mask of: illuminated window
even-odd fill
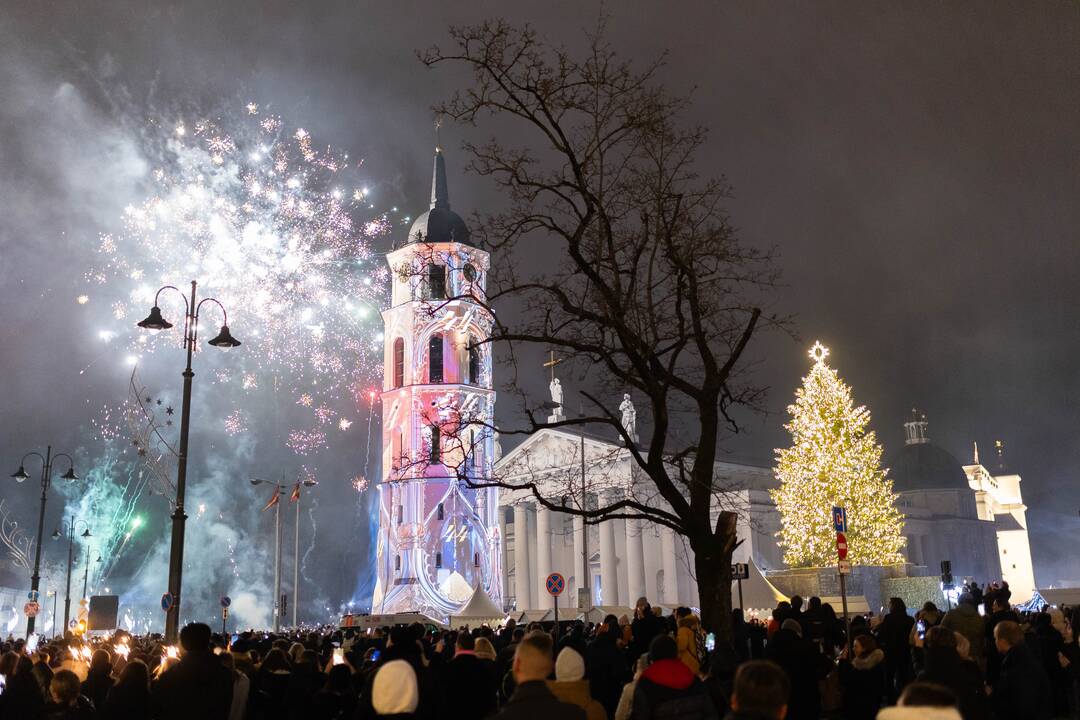
[[[401,388],[404,384],[404,369],[405,359],[404,338],[398,338],[394,340],[393,349],[393,366],[392,370],[393,384],[393,388]]]
[[[443,382],[443,335],[436,333],[431,336],[429,340],[429,383],[436,384]]]
[[[440,300],[446,298],[446,274],[445,267],[437,264],[430,264],[427,268],[427,278],[428,300]]]
[[[429,461],[432,463],[436,463],[440,462],[441,456],[441,431],[437,425],[431,425],[431,444],[429,456]]]
[[[480,370],[481,360],[479,347],[474,343],[470,342],[468,346],[468,382],[474,385],[480,385]]]

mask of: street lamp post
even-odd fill
[[[173,512],[169,567],[168,592],[172,599],[172,603],[166,612],[165,639],[168,644],[176,644],[178,636],[181,596],[183,551],[186,516],[184,510],[192,381],[194,374],[192,368],[192,358],[197,342],[199,314],[203,303],[210,302],[217,305],[223,313],[223,323],[218,335],[208,341],[209,345],[222,348],[238,347],[241,343],[230,335],[227,320],[227,313],[223,305],[214,298],[205,298],[196,304],[196,281],[191,281],[190,299],[174,286],[168,285],[159,289],[155,295],[154,305],[147,318],[137,324],[141,327],[150,330],[163,330],[173,327],[162,315],[157,301],[164,290],[174,290],[184,299],[185,312],[183,345],[186,351],[186,366],[182,375],[184,379],[182,401],[180,435],[177,462],[177,482],[175,508]]]
[[[299,485],[310,487],[315,485],[317,481],[311,480],[298,481],[296,496],[296,515],[294,545],[294,572],[292,622],[294,628],[298,626],[299,587],[300,561],[299,549],[300,527],[300,502]]]
[[[61,457],[67,458],[70,467],[60,478],[71,481],[79,479],[73,469],[73,461],[70,455],[63,453],[52,455],[50,444],[44,456],[36,452],[30,452],[23,456],[18,469],[11,477],[20,483],[30,478],[25,469],[25,462],[27,458],[36,457],[42,461],[41,486],[41,494],[34,566],[31,578],[31,600],[37,602],[40,580],[40,571],[41,549],[48,489],[51,485],[53,461]],[[35,626],[35,617],[29,617],[27,623],[27,638],[32,634]]]
[[[85,521],[78,520],[72,515],[67,528],[67,534],[69,542],[68,547],[68,555],[66,581],[64,625],[61,631],[61,636],[66,631],[70,618],[70,604],[71,576],[74,557],[73,552],[73,547],[75,529],[77,523],[82,523],[85,529],[81,535],[82,539],[92,537],[89,526]],[[58,539],[64,535],[58,528],[52,535],[53,539]]]

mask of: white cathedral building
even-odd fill
[[[588,606],[628,607],[642,596],[661,606],[698,606],[692,551],[672,530],[643,521],[618,519],[585,526],[580,518],[543,506],[529,490],[474,489],[465,481],[497,477],[502,484],[534,484],[556,505],[596,507],[626,494],[663,507],[620,440],[552,428],[537,431],[503,457],[493,432],[495,396],[488,339],[493,320],[484,305],[489,254],[470,245],[467,224],[450,209],[444,158],[436,150],[430,209],[413,222],[407,243],[387,254],[393,277],[391,306],[383,312],[385,347],[382,405],[382,481],[379,485],[379,522],[373,614],[420,612],[439,619],[456,615],[465,605],[494,604],[506,610],[546,610],[554,605],[543,584],[548,573],[559,572],[567,579],[566,602]],[[1008,580],[1016,603],[1036,591],[1019,477],[999,465],[993,472],[976,458],[966,466],[929,440],[924,415],[905,423],[905,444],[885,460],[904,514],[909,575],[937,575],[942,560],[950,560],[955,579]],[[766,572],[784,568],[776,535],[781,521],[768,492],[777,482],[770,467],[718,461],[714,514],[728,508],[737,511],[740,543],[732,558]],[[636,415],[629,395],[620,407],[628,434],[634,437]],[[551,383],[552,405],[561,406],[564,389],[553,375]]]

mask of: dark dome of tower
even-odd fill
[[[924,415],[919,415],[913,411],[913,419],[905,424],[906,442],[903,447],[889,455],[884,464],[889,470],[889,477],[893,480],[894,492],[940,489],[965,489],[969,487],[967,477],[960,462],[949,452],[931,443],[926,435],[927,423]]]
[[[434,166],[430,209],[416,218],[409,231],[408,243],[420,242],[437,243],[448,242],[469,243],[469,231],[463,219],[450,209],[444,159],[440,150],[436,149]]]

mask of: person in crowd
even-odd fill
[[[99,708],[100,712],[99,717],[103,720],[149,720],[152,716],[152,707],[150,691],[150,672],[148,666],[138,658],[129,660],[108,692],[103,704]]]
[[[957,699],[960,712],[964,720],[990,720],[990,711],[982,676],[976,663],[961,656],[957,648],[958,639],[964,637],[942,626],[933,626],[927,632],[923,642],[924,666],[917,679],[921,682],[935,684],[946,687],[953,692]]]
[[[783,621],[789,617],[791,612],[791,604],[787,601],[780,601],[775,609],[773,609],[766,631],[767,635],[767,639],[771,639],[775,633],[779,630]]]
[[[990,594],[991,613],[985,618],[984,643],[986,663],[986,680],[992,686],[996,683],[1001,661],[1001,656],[997,651],[994,639],[994,630],[999,622],[1010,621],[1020,624],[1020,617],[1011,607],[1009,603],[1009,594],[999,590]]]
[[[743,663],[735,674],[733,691],[731,697],[731,712],[727,715],[726,720],[783,720],[787,715],[790,684],[785,672],[777,665],[769,661],[755,660]]]
[[[656,617],[646,597],[640,597],[637,601],[635,609],[635,618],[632,623],[631,628],[633,639],[631,649],[632,659],[648,652],[652,641],[658,635],[664,633],[664,624],[662,619]]]
[[[1060,661],[1064,648],[1064,617],[1059,609],[1049,608],[1042,612],[1034,614],[1029,630],[1024,641],[1029,644],[1032,653],[1041,664],[1050,683],[1054,716],[1059,717],[1066,715],[1069,709],[1068,687],[1069,683],[1068,672]]]
[[[794,720],[818,720],[821,714],[821,699],[819,683],[832,668],[832,663],[818,652],[817,646],[803,639],[801,625],[792,618],[788,618],[774,635],[766,650],[766,658],[775,662],[787,673],[791,686],[788,711],[788,716]]]
[[[231,673],[233,681],[233,691],[229,713],[229,720],[244,720],[249,701],[251,686],[250,678],[243,672],[236,667],[236,658],[233,653],[225,652],[218,656],[222,664]]]
[[[996,647],[1002,658],[998,677],[991,698],[996,715],[1002,718],[1024,718],[1032,720],[1048,720],[1052,713],[1052,700],[1050,684],[1040,663],[1024,642],[1024,633],[1017,623],[1010,621],[1002,621],[995,626],[994,637]]]
[[[103,649],[98,649],[93,652],[86,679],[82,682],[82,694],[88,698],[96,709],[104,707],[106,697],[114,682],[111,675],[112,669],[112,659],[108,651]]]
[[[525,634],[525,628],[515,627],[509,644],[499,650],[496,657],[495,666],[495,674],[497,679],[500,705],[505,703],[512,693],[514,688],[514,683],[512,669],[513,659],[518,645]]]
[[[634,694],[637,684],[649,663],[649,655],[647,653],[640,656],[635,664],[635,671],[631,681],[625,684],[622,689],[617,707],[613,716],[614,720],[628,720],[631,712]]]
[[[873,720],[882,705],[883,698],[887,693],[886,656],[873,635],[863,634],[856,637],[852,643],[853,657],[849,659],[846,650],[842,653],[838,666],[838,671],[843,694],[844,717],[848,720]]]
[[[961,716],[957,708],[957,698],[948,688],[931,683],[913,682],[908,685],[900,696],[897,706],[886,708],[880,711],[877,720],[961,720]]]
[[[705,720],[719,717],[710,699],[705,684],[678,659],[678,647],[674,638],[662,633],[653,639],[649,652],[649,665],[638,680],[634,693],[630,717],[634,720],[655,720],[664,719]]]
[[[412,720],[419,705],[419,691],[417,677],[412,665],[405,660],[397,659],[383,663],[374,674],[371,690],[371,706],[376,716],[396,720]]]
[[[48,720],[96,720],[96,712],[91,700],[81,693],[81,684],[77,675],[72,670],[60,670],[54,674],[50,686],[50,701],[46,707],[44,717]]]
[[[551,718],[562,720],[586,720],[585,711],[578,706],[558,700],[547,687],[546,680],[553,670],[552,652],[553,644],[551,636],[543,632],[535,631],[528,634],[518,643],[513,660],[512,669],[516,686],[513,693],[496,717],[500,720],[547,720]]]
[[[496,708],[497,692],[493,670],[475,655],[475,639],[468,631],[463,631],[458,634],[454,657],[441,668],[441,690],[442,702],[439,715],[444,718],[465,720],[469,718],[484,717]]]
[[[623,686],[631,679],[624,652],[618,647],[621,635],[617,619],[614,615],[607,615],[599,629],[594,640],[588,645],[585,656],[586,675],[589,679],[590,693],[603,707],[608,717],[613,717],[617,708]]]
[[[591,695],[589,682],[585,678],[586,667],[584,659],[571,647],[561,649],[555,663],[555,680],[547,681],[548,688],[557,699],[581,707],[586,713],[587,720],[605,720],[608,716],[603,706]]]
[[[696,676],[701,670],[701,664],[705,659],[705,640],[700,621],[688,607],[680,607],[676,609],[677,626],[676,641],[678,649],[678,657]]]
[[[254,690],[257,694],[256,710],[267,720],[287,720],[287,702],[290,668],[286,651],[279,647],[273,647],[267,653],[258,667],[255,679]]]
[[[910,646],[910,636],[915,623],[908,614],[905,604],[900,597],[892,597],[889,601],[889,609],[876,629],[876,635],[879,643],[884,651],[886,663],[887,689],[890,700],[895,700],[914,676]]]
[[[232,674],[210,650],[211,632],[210,627],[202,623],[190,623],[180,631],[180,642],[183,652],[178,662],[159,677],[153,688],[153,700],[159,720],[188,720],[193,717],[208,720],[227,720],[231,706],[233,687]]]
[[[477,658],[483,661],[489,661],[493,665],[496,659],[497,655],[495,648],[491,640],[483,636],[475,638],[475,647],[474,652]]]
[[[960,593],[957,606],[948,612],[941,621],[941,626],[965,636],[970,645],[970,657],[977,662],[983,663],[985,642],[984,621],[977,610],[978,604],[975,598],[970,592]]]
[[[742,608],[736,608],[731,610],[732,624],[731,630],[732,638],[732,645],[739,662],[744,662],[752,657],[750,645],[750,624],[745,621]]]
[[[706,667],[707,671],[703,679],[711,699],[718,715],[725,715],[729,709],[730,698],[733,691],[735,674],[740,664],[746,661],[739,659],[732,644],[718,641],[713,651],[709,655]]]

